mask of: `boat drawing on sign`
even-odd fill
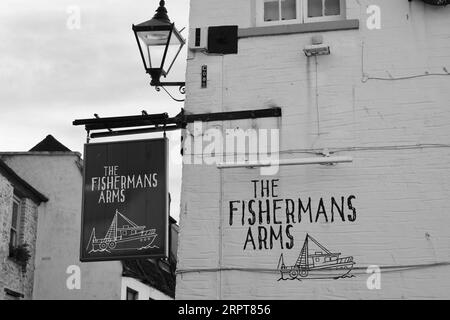
[[[320,279],[336,279],[353,277],[350,273],[355,263],[352,256],[340,258],[341,254],[331,252],[308,234],[307,234],[300,253],[300,254],[294,266],[285,266],[283,254],[280,257],[277,268],[281,274],[281,278],[277,281],[284,280]]]
[[[155,229],[146,230],[146,226],[139,226],[135,223],[116,210],[113,220],[104,238],[97,238],[95,228],[93,228],[86,250],[90,253],[104,252],[109,253],[116,251],[133,250],[142,250],[156,248],[153,244],[157,236]]]

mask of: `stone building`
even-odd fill
[[[117,300],[130,298],[137,299],[173,299],[175,292],[175,279],[174,270],[176,262],[176,241],[172,242],[170,263],[157,260],[96,262],[92,263],[80,263],[79,258],[80,235],[81,229],[82,184],[83,161],[80,153],[71,151],[52,136],[49,135],[28,152],[0,152],[1,163],[5,168],[9,167],[29,183],[22,185],[8,176],[0,177],[2,194],[0,209],[2,222],[2,233],[1,250],[2,258],[10,276],[21,280],[26,289],[19,288],[10,280],[2,280],[1,286],[10,285],[11,289],[26,297],[40,300],[57,299],[71,300],[76,299],[88,299]],[[26,227],[31,231],[27,235],[32,243],[30,248],[33,253],[26,279],[21,276],[19,268],[8,259],[4,258],[7,253],[13,189],[12,182],[21,187],[21,192],[29,197],[22,207],[27,213]],[[178,230],[175,220],[171,219],[171,236],[176,239]],[[37,196],[39,193],[33,187],[43,192],[47,198]],[[38,214],[36,208],[44,199],[46,204],[39,207]]]
[[[41,211],[40,206],[44,206],[48,199],[41,193],[35,189],[2,161],[0,159],[0,300],[11,299],[31,299],[33,295],[36,248],[36,241],[38,217]]]
[[[282,117],[212,122],[188,125],[184,138],[196,137],[204,144],[197,148],[185,145],[180,220],[180,240],[176,298],[181,299],[231,299],[402,298],[450,298],[450,234],[449,230],[450,150],[449,146],[450,118],[450,7],[427,4],[434,1],[346,0],[191,0],[190,8],[189,58],[187,62],[185,110],[187,114],[281,108]],[[233,168],[218,167],[210,158],[219,154],[210,147],[214,137],[250,130],[276,129],[279,160],[297,165],[281,166],[274,175],[264,175],[259,168],[247,168],[244,163],[252,154],[251,150],[237,151],[226,148],[221,155],[238,155],[243,165]],[[224,33],[217,41],[220,45],[233,47],[237,36],[237,53],[231,54],[209,53],[208,34],[213,26],[237,26],[237,35]],[[353,163],[299,165],[310,158],[312,162],[338,156],[352,159]],[[340,266],[352,271],[317,279],[321,264],[338,273]]]

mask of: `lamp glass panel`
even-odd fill
[[[141,31],[137,33],[138,37],[148,46],[159,45],[165,45],[167,42],[168,37],[170,33],[170,31],[166,30],[162,31]]]
[[[308,4],[307,6],[308,8],[308,17],[311,18],[315,17],[319,17],[323,16],[323,0],[307,0]]]
[[[172,64],[177,57],[177,55],[182,45],[179,41],[172,41],[172,39],[168,47],[166,57],[163,68],[163,75],[169,73]],[[172,38],[176,36],[172,34]]]
[[[297,17],[296,10],[297,12],[296,5],[296,1],[298,0],[281,0],[282,20],[289,20],[296,19]]]
[[[276,21],[280,20],[279,4],[279,0],[264,0],[264,21]]]
[[[164,62],[164,67],[162,64],[166,48],[168,37],[170,35],[170,31],[140,31],[136,33],[140,42],[144,57],[147,68],[162,68],[166,72],[175,58],[179,49],[184,43],[176,35],[173,31],[167,51],[166,58]]]

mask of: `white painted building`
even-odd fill
[[[204,30],[197,33],[201,39],[195,43],[195,28],[228,25],[238,25],[238,54],[209,54],[204,50],[190,50],[187,65],[185,111],[192,114],[280,107],[282,117],[202,123],[202,129],[188,125],[185,137],[208,138],[201,148],[184,147],[184,160],[196,158],[201,164],[184,164],[180,218],[180,236],[177,272],[176,299],[255,299],[380,298],[391,299],[414,298],[450,298],[450,201],[450,28],[450,7],[432,6],[421,1],[394,0],[190,0],[190,49],[204,44]],[[354,162],[332,165],[281,166],[276,175],[263,176],[258,168],[220,169],[203,161],[210,159],[203,150],[213,139],[204,135],[209,128],[217,128],[225,137],[227,129],[279,129],[279,159],[294,160],[327,155],[351,157]],[[310,274],[290,275],[296,280],[280,280],[281,254],[286,268],[296,265],[308,234],[322,247],[309,240],[309,265],[318,266],[333,253],[341,253],[340,258],[352,257],[353,268],[346,278],[314,280]],[[307,57],[303,50],[312,44],[313,37],[331,50],[329,55]],[[381,278],[370,277],[366,272],[369,266],[380,266]],[[202,87],[202,66],[207,66],[207,87]],[[261,184],[269,183],[269,193],[261,194]],[[267,202],[270,206],[269,223],[267,219]],[[244,153],[239,156],[244,160],[250,155]]]

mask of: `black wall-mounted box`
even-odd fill
[[[208,53],[223,54],[238,54],[238,26],[214,26],[208,28]]]

